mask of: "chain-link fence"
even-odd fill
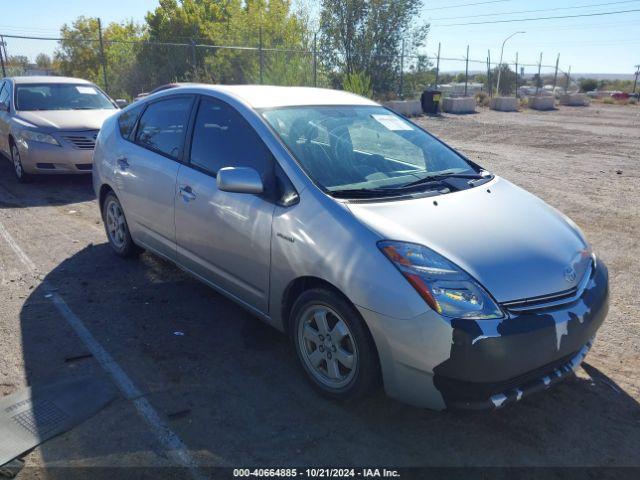
[[[219,84],[262,84],[296,86],[311,86],[352,89],[354,82],[348,82],[346,71],[347,55],[341,52],[333,52],[333,63],[327,62],[314,39],[308,48],[289,48],[262,45],[261,39],[241,45],[213,45],[200,41],[129,41],[33,37],[0,34],[3,76],[46,74],[64,74],[83,77],[101,86],[113,97],[130,99],[164,84],[178,82],[199,82]],[[512,59],[496,58],[492,52],[476,52],[471,47],[462,52],[447,51],[439,44],[435,52],[404,54],[404,50],[393,58],[371,57],[369,71],[361,72],[365,78],[356,85],[356,91],[382,100],[418,98],[425,89],[438,89],[448,96],[474,96],[514,95],[519,97],[557,93],[573,86],[569,73],[561,70],[558,56],[550,64],[542,55],[537,59],[519,59],[517,53]],[[34,59],[23,56],[20,49],[27,51],[57,52]],[[375,89],[365,84],[372,81],[376,85],[385,85]]]

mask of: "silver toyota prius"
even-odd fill
[[[308,88],[190,85],[152,94],[107,120],[98,137],[94,157],[93,180],[109,242],[117,255],[131,256],[145,249],[169,260],[290,336],[304,373],[321,394],[338,399],[361,398],[382,383],[389,396],[423,408],[497,409],[548,387],[570,375],[584,359],[608,310],[608,272],[574,222],[531,194],[482,168],[411,122],[370,100],[346,92]]]
[[[17,180],[21,182],[27,181],[34,174],[89,174],[92,170],[92,157],[96,137],[105,119],[116,112],[118,107],[106,94],[95,85],[85,80],[75,78],[48,76],[9,77],[0,81],[0,152],[10,160]]]

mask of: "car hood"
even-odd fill
[[[32,125],[43,131],[48,133],[60,130],[78,131],[87,130],[99,130],[106,119],[118,111],[114,109],[102,109],[98,110],[63,110],[41,111],[22,111],[17,113],[17,119]]]
[[[591,264],[589,248],[577,226],[569,219],[533,195],[503,179],[497,177],[489,183],[466,190],[433,197],[414,198],[405,200],[370,203],[351,202],[347,206],[357,218],[385,239],[417,243],[428,247],[454,262],[474,277],[500,302],[519,300],[561,292],[577,286]]]

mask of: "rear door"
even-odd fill
[[[122,142],[120,150],[116,155],[116,184],[132,235],[136,241],[174,260],[176,253],[175,244],[174,203],[176,188],[176,180],[183,153],[186,130],[195,96],[189,95],[174,95],[148,104],[138,121],[137,127],[131,138]]]
[[[274,160],[271,153],[254,130],[238,111],[223,101],[204,96],[200,101],[194,121],[191,146],[178,175],[178,195],[175,212],[176,232],[179,262],[194,273],[262,313],[268,312],[271,225],[275,204],[272,198],[274,190]],[[251,167],[260,172],[266,191],[259,195],[223,192],[217,189],[216,174],[220,168],[233,166]]]

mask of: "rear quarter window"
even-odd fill
[[[143,105],[141,105],[130,109],[124,112],[119,116],[118,120],[119,130],[122,137],[128,140],[134,140],[132,135],[135,128],[136,123],[143,109]]]

